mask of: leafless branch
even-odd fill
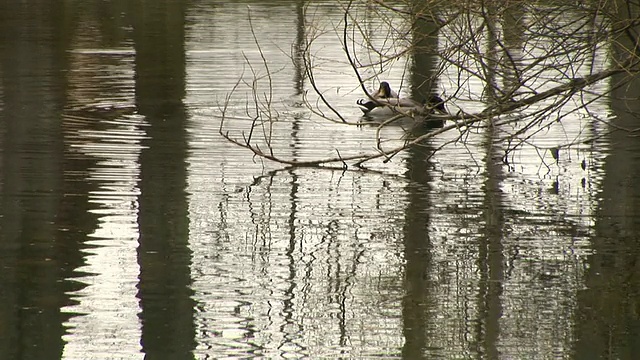
[[[429,156],[447,146],[460,143],[466,146],[471,131],[491,131],[493,143],[503,143],[504,159],[512,151],[526,145],[536,148],[543,162],[546,151],[555,151],[597,138],[600,134],[588,139],[578,136],[568,139],[566,143],[543,147],[536,145],[534,139],[549,128],[582,116],[611,125],[612,130],[635,132],[640,130],[618,128],[591,110],[595,103],[609,94],[605,91],[592,91],[594,85],[615,76],[621,82],[610,84],[609,92],[623,85],[640,71],[640,18],[620,17],[620,11],[603,2],[583,4],[560,3],[555,7],[544,7],[521,0],[505,2],[458,2],[428,1],[421,5],[370,1],[349,0],[339,3],[343,12],[340,24],[332,24],[336,42],[341,48],[358,84],[353,90],[361,89],[364,97],[377,102],[367,85],[400,59],[423,53],[436,58],[433,79],[441,79],[441,86],[446,88],[446,102],[454,101],[461,96],[469,96],[468,101],[482,102],[483,110],[470,113],[462,110],[441,119],[443,126],[415,137],[403,139],[401,144],[387,148],[385,140],[383,130],[405,117],[420,121],[413,112],[399,112],[378,124],[375,130],[374,152],[345,156],[335,147],[336,156],[320,159],[294,160],[278,154],[274,146],[274,124],[280,115],[274,104],[273,73],[255,31],[250,8],[248,13],[253,41],[260,55],[260,66],[255,65],[245,56],[246,68],[250,71],[251,81],[244,80],[245,71],[219,107],[222,120],[219,132],[227,141],[251,151],[254,156],[292,166],[324,166],[332,163],[358,167],[376,159],[391,160],[397,154],[447,132],[453,131],[458,133],[435,148]],[[309,90],[300,96],[310,115],[346,126],[364,124],[367,120],[349,121],[325,95],[333,88],[319,83],[317,75],[324,58],[313,50],[318,39],[331,33],[318,24],[296,48]],[[231,100],[238,92],[240,86],[246,86],[251,95],[246,98],[245,109],[250,126],[238,136],[225,131]],[[378,21],[373,25],[363,20],[361,12],[375,12]],[[441,45],[436,49],[420,45],[421,41],[436,38]],[[618,50],[605,61],[598,60],[598,54],[609,53],[606,47],[614,47]],[[429,31],[418,30],[417,25],[421,21],[432,25]],[[477,83],[483,84],[482,96],[472,95]],[[366,50],[370,60],[363,64],[361,53]],[[424,82],[411,84],[416,88],[432,86]],[[387,37],[381,40],[371,35],[379,31]],[[268,84],[268,91],[260,93],[260,83]],[[398,17],[406,25],[399,26],[393,21]],[[253,131],[257,128],[261,129],[260,136]]]

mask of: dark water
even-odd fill
[[[431,157],[425,155],[459,136],[450,132],[398,156],[389,163],[373,163],[369,172],[285,167],[253,158],[248,151],[231,145],[218,136],[220,105],[239,77],[250,74],[244,59],[261,64],[249,26],[247,3],[191,1],[37,2],[0,4],[0,202],[0,359],[229,358],[268,357],[407,358],[499,358],[634,359],[640,357],[639,274],[640,188],[635,181],[640,165],[639,140],[623,132],[610,132],[609,124],[582,118],[552,127],[533,140],[551,148],[572,139],[598,138],[560,153],[558,161],[525,145],[504,164],[497,133],[471,133],[466,146],[454,142]],[[297,160],[374,151],[375,128],[328,123],[300,106],[309,87],[290,51],[315,24],[339,23],[344,13],[330,2],[309,7],[304,15],[302,1],[251,2],[251,19],[272,71],[274,106],[281,120],[274,127],[274,149]],[[354,102],[361,94],[331,30],[316,40],[326,61],[318,67],[317,80],[328,88],[327,96],[350,121],[360,118]],[[592,107],[600,116],[628,128],[637,128],[638,103],[623,100],[639,96],[637,81]],[[227,130],[236,135],[248,127],[245,91],[232,96]],[[478,110],[471,85],[449,109]],[[385,148],[402,142],[403,128],[385,129]],[[402,64],[386,74],[395,84],[405,75]],[[448,92],[452,76],[440,78],[439,89]],[[606,81],[593,91],[609,89]]]

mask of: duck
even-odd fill
[[[389,84],[385,81],[380,83],[379,89],[371,96],[371,100],[360,99],[356,102],[365,116],[388,116],[400,114],[414,114],[423,116],[428,115],[432,115],[436,113],[447,115],[449,114],[444,104],[444,100],[435,94],[430,95],[424,104],[410,98],[400,98],[396,92],[392,90]]]
[[[399,99],[398,93],[392,90],[388,82],[384,81],[380,83],[379,88],[376,92],[371,95],[372,100],[366,101],[364,99],[360,99],[355,102],[362,108],[360,108],[364,114],[367,114],[377,107],[385,106],[380,102],[387,102],[391,99]]]

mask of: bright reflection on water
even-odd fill
[[[248,358],[252,357],[421,358],[634,358],[633,346],[637,332],[637,287],[632,279],[637,262],[637,186],[632,186],[638,147],[586,113],[570,113],[561,123],[543,127],[505,159],[502,138],[519,130],[505,124],[467,134],[463,145],[455,131],[442,134],[386,162],[373,162],[368,171],[284,167],[252,157],[250,152],[225,142],[219,135],[221,104],[240,77],[247,81],[266,72],[250,30],[249,15],[272,77],[273,146],[278,156],[301,160],[375,152],[376,127],[331,123],[309,113],[302,102],[317,103],[297,53],[305,36],[317,36],[311,51],[319,55],[315,76],[327,99],[351,122],[361,119],[354,101],[363,96],[334,31],[345,15],[333,2],[306,3],[294,1],[240,3],[195,1],[191,2],[79,5],[53,31],[41,14],[13,8],[20,21],[2,25],[25,38],[3,43],[0,94],[2,238],[0,255],[4,305],[0,313],[0,358]],[[250,92],[241,85],[231,98],[224,130],[238,138],[251,124]],[[452,110],[482,111],[482,83],[472,77],[447,105]],[[378,48],[393,49],[372,6],[352,9]],[[409,78],[415,61],[402,57],[382,76],[404,95],[413,94]],[[427,90],[452,96],[458,74],[449,70]],[[403,143],[406,132],[402,126],[391,126],[382,131],[384,149]],[[601,98],[589,107],[601,120],[623,115]],[[442,51],[455,42],[454,34],[443,32],[431,46]],[[609,67],[608,53],[595,52],[593,65],[596,69]],[[353,51],[365,63],[381,60],[364,49]],[[589,89],[596,94],[612,86],[605,80]],[[390,21],[406,31],[406,21],[396,14]],[[574,76],[584,76],[594,69],[576,67]],[[51,5],[42,14],[71,11]],[[564,149],[563,144],[592,138],[597,139]],[[256,87],[267,96],[270,87],[263,80]],[[433,59],[421,59],[421,66],[436,66]],[[431,129],[412,128],[414,137]],[[536,49],[523,47],[523,55],[535,53]]]
[[[97,217],[97,226],[84,243],[88,248],[83,251],[86,264],[75,270],[83,275],[75,280],[88,284],[82,289],[69,294],[78,302],[62,310],[81,316],[73,316],[66,325],[69,329],[64,339],[67,343],[64,349],[64,357],[82,359],[113,357],[130,358],[141,350],[139,339],[141,326],[137,315],[140,311],[135,295],[140,270],[136,257],[139,234],[137,221],[138,211],[141,142],[146,136],[144,130],[146,123],[143,117],[134,115],[134,103],[133,54],[129,48],[111,49],[93,49],[83,47],[94,45],[87,39],[79,38],[75,49],[70,55],[72,67],[78,69],[69,75],[70,103],[84,106],[82,111],[69,110],[64,116],[66,126],[65,135],[69,158],[92,159],[93,165],[88,167],[85,173],[72,174],[76,181],[91,183],[95,186],[88,194],[89,212]]]
[[[193,214],[204,214],[205,219],[195,222],[191,233],[198,251],[194,254],[195,288],[201,311],[198,322],[203,335],[202,344],[218,353],[237,356],[249,352],[268,355],[286,354],[337,355],[345,351],[356,356],[380,354],[397,351],[403,345],[400,309],[393,305],[402,297],[402,278],[397,276],[404,266],[398,245],[402,240],[398,230],[402,225],[402,209],[396,205],[406,203],[403,186],[386,184],[383,177],[326,171],[288,171],[266,174],[247,187],[216,194],[193,184]],[[223,176],[214,180],[224,183],[228,180]]]
[[[77,128],[69,129],[74,133],[67,138],[77,156],[97,158],[95,167],[89,168],[85,179],[78,179],[96,184],[97,190],[90,192],[88,201],[96,207],[89,212],[97,216],[98,224],[85,243],[89,248],[84,251],[85,264],[76,271],[88,274],[75,280],[91,285],[71,294],[79,303],[64,310],[83,315],[74,317],[68,322],[69,334],[64,338],[68,343],[65,347],[65,356],[72,358],[101,358],[119,353],[125,358],[141,350],[139,344],[140,328],[137,316],[139,311],[138,302],[135,296],[139,268],[136,259],[136,252],[138,236],[137,221],[139,191],[137,184],[139,173],[138,157],[141,149],[139,142],[144,135],[140,128],[144,123],[141,118],[128,117],[113,121],[102,121],[106,128],[98,131],[81,129],[83,117],[77,117]],[[70,114],[68,119],[75,118]]]
[[[385,165],[386,172],[406,177],[334,171],[298,170],[265,172],[260,162],[247,163],[244,150],[222,148],[213,141],[217,129],[206,109],[210,87],[205,85],[212,56],[216,63],[231,66],[245,55],[255,64],[261,64],[255,48],[237,48],[234,42],[217,38],[218,32],[202,30],[213,38],[198,37],[197,48],[229,43],[229,51],[190,51],[188,72],[193,80],[187,99],[196,111],[192,119],[194,146],[190,171],[191,208],[195,296],[202,310],[197,319],[202,348],[233,357],[249,353],[270,356],[366,356],[428,353],[444,357],[472,352],[471,344],[483,342],[484,335],[497,339],[485,352],[526,356],[568,351],[575,339],[565,322],[572,318],[587,256],[591,253],[588,237],[593,235],[591,215],[595,209],[593,187],[598,187],[599,175],[580,169],[582,159],[596,166],[602,161],[589,146],[565,152],[557,163],[527,147],[512,154],[513,169],[500,164],[500,147],[487,152],[485,144],[492,134],[471,134],[465,146],[449,146],[425,162],[425,154],[458,135],[450,133]],[[296,159],[329,155],[334,146],[343,154],[367,148],[374,141],[372,129],[325,125],[313,120],[278,123],[276,149]],[[351,114],[357,86],[338,48],[336,53],[325,50],[329,70],[316,72],[318,82],[343,85],[335,92],[326,95],[357,121],[357,109]],[[253,20],[267,58],[287,62],[289,58],[276,47],[281,42],[294,42],[295,34],[279,23],[261,27],[258,19]],[[290,89],[297,86],[295,68],[288,67],[273,75],[274,91],[285,102],[274,106],[286,114],[296,100]],[[580,136],[582,124],[546,131],[543,140],[555,145]],[[239,96],[226,130],[246,130],[249,124],[242,121],[243,97]],[[327,9],[314,7],[315,20],[342,16]],[[211,157],[227,151],[219,170],[211,166]],[[398,83],[402,75],[402,64],[387,78]],[[224,73],[232,85],[242,73],[237,66],[235,73]],[[264,10],[293,15],[293,9],[286,7]],[[317,39],[319,45],[328,47],[333,34]],[[474,102],[461,102],[452,106],[478,106]],[[199,16],[217,19],[216,14],[199,12]],[[263,175],[247,179],[250,169]],[[561,280],[570,273],[572,283]],[[484,332],[474,329],[483,322]],[[251,39],[245,22],[245,38]],[[488,303],[473,301],[485,297]]]

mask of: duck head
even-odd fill
[[[428,99],[427,100],[427,105],[428,105],[438,112],[444,114],[449,114],[444,104],[445,103],[443,99],[436,95],[430,95]]]
[[[392,91],[388,82],[384,81],[382,82],[381,82],[378,90],[372,96],[375,98],[389,98],[394,97]]]

